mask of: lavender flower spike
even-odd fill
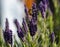
[[[11,44],[12,44],[12,30],[9,29],[9,25],[7,17],[6,19],[6,24],[5,22],[6,27],[5,25],[5,31],[3,33],[5,42]]]
[[[20,26],[18,21],[17,20],[16,18],[14,21],[14,22],[17,28],[18,37],[23,41],[24,41],[24,34],[22,28]]]
[[[43,18],[47,17],[46,16],[47,5],[48,6],[47,0],[44,0],[40,1],[40,2],[38,7],[41,12]]]
[[[22,21],[23,28],[25,33],[27,33],[28,29],[28,27],[25,19],[23,17],[23,23]]]
[[[33,3],[32,6],[32,17],[31,21],[33,24],[37,24],[37,19],[38,11],[37,7],[35,3]]]
[[[55,37],[55,36],[54,32],[52,32],[50,36],[50,39],[53,44]]]
[[[27,5],[24,5],[25,9],[24,8],[26,15],[27,17],[28,15],[28,10],[26,6]]]
[[[37,25],[33,25],[31,22],[28,26],[29,26],[30,34],[32,37],[36,34],[37,29]]]
[[[32,8],[32,18],[30,22],[29,20],[28,26],[30,31],[30,35],[33,37],[36,33],[37,29],[37,17],[38,13],[37,8],[35,3],[33,3]]]

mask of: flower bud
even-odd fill
[[[17,28],[18,37],[23,41],[24,41],[24,33],[21,27],[20,26],[18,21],[17,20],[16,18],[14,21],[14,22]]]
[[[12,44],[12,30],[9,29],[9,25],[8,20],[6,17],[5,29],[5,31],[3,31],[3,34],[5,42],[8,43]]]

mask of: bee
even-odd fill
[[[31,9],[32,7],[32,2],[33,4],[34,0],[25,0],[25,4],[28,9]]]
[[[32,5],[34,1],[35,3],[35,0],[24,0],[25,5],[28,10],[28,14],[31,15],[32,13]]]

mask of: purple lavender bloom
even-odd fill
[[[23,17],[23,22],[22,23],[25,34],[28,30],[28,27],[25,19]]]
[[[17,28],[18,37],[23,41],[24,41],[24,33],[21,27],[20,26],[18,21],[17,20],[16,18],[14,21],[14,22]]]
[[[36,3],[33,3],[32,6],[32,16],[37,16],[38,15],[38,11]]]
[[[10,29],[9,31],[5,31],[3,32],[5,41],[7,43],[12,44],[12,31]]]
[[[50,36],[50,39],[53,44],[54,40],[55,35],[53,31]]]
[[[12,44],[12,30],[9,29],[9,25],[8,20],[6,17],[6,21],[5,26],[6,24],[5,31],[3,33],[5,42],[11,44]]]
[[[37,19],[38,11],[35,3],[33,3],[32,8],[32,18],[30,22],[29,20],[28,26],[30,31],[30,35],[33,36],[34,36],[37,30]]]
[[[27,5],[24,5],[25,9],[24,9],[26,16],[27,19],[28,17],[28,10],[26,6]]]
[[[27,22],[30,21],[29,15],[31,15],[31,12],[30,14],[31,9],[28,10],[28,9],[25,4],[25,9],[24,10],[26,15],[25,19],[26,17]]]
[[[43,18],[47,17],[46,16],[47,4],[48,1],[47,0],[44,0],[40,1],[38,8],[41,12]]]
[[[33,25],[31,22],[27,25],[29,26],[30,34],[32,36],[34,36],[37,30],[37,25]]]
[[[26,13],[26,18],[28,23],[28,27],[29,27],[30,33],[31,36],[34,36],[37,30],[37,15],[38,15],[38,10],[37,7],[35,3],[33,3],[32,8],[28,11],[25,5],[25,13]],[[28,12],[32,11],[33,12],[28,14]],[[31,16],[30,18],[29,16]],[[23,23],[24,23],[24,22]],[[24,24],[23,24],[24,25]],[[26,26],[26,25],[25,26]]]
[[[35,24],[37,22],[37,18],[38,12],[37,7],[35,3],[33,3],[32,8],[32,16],[31,23]]]

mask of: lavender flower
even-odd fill
[[[32,18],[30,22],[29,20],[28,26],[30,31],[30,35],[33,36],[34,36],[37,30],[37,17],[38,13],[37,8],[35,3],[33,3],[32,8]]]
[[[27,10],[26,5],[24,5],[25,9],[24,8],[26,16],[27,18],[28,15],[28,8]]]
[[[5,31],[3,32],[4,38],[6,43],[12,44],[12,30],[9,29],[9,25],[8,20],[6,17],[6,21],[5,26],[6,24]]]
[[[52,42],[54,42],[54,39],[55,35],[53,31],[50,36],[51,43]]]
[[[32,19],[37,20],[38,11],[37,7],[35,3],[33,3],[32,8]]]
[[[27,33],[28,29],[28,27],[25,19],[23,17],[23,23],[22,21],[23,28],[25,33]]]
[[[24,34],[22,28],[20,26],[18,21],[17,20],[16,18],[14,21],[14,22],[17,28],[18,37],[23,41],[24,41]]]
[[[29,26],[30,34],[32,36],[34,36],[37,30],[37,25],[33,25],[31,22],[27,25]]]
[[[11,30],[3,32],[5,41],[7,43],[12,44],[12,31]]]
[[[34,36],[37,30],[37,19],[38,11],[37,7],[35,3],[34,4],[33,2],[32,7],[28,12],[28,10],[25,5],[25,9],[26,17],[27,21],[30,32],[31,36]],[[32,13],[29,12],[33,11],[32,12]]]
[[[43,18],[47,17],[46,16],[47,4],[48,1],[47,0],[44,0],[40,1],[40,2],[38,7],[41,12]]]

